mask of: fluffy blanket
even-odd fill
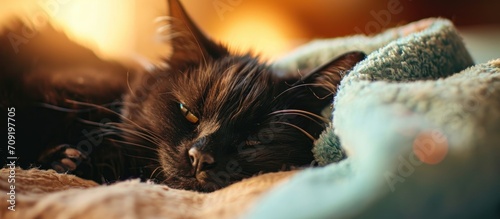
[[[392,29],[374,36],[355,36],[312,42],[277,63],[274,68],[294,70],[318,65],[341,53],[351,50],[361,50],[370,55],[355,67],[343,80],[336,97],[332,123],[316,143],[314,150],[316,159],[323,167],[291,172],[266,174],[248,179],[218,191],[207,194],[171,189],[164,186],[132,181],[103,186],[73,176],[38,170],[2,169],[0,173],[0,199],[9,201],[0,201],[0,218],[236,218],[331,218],[370,217],[398,218],[457,217],[498,217],[500,213],[500,171],[496,170],[500,163],[500,59],[474,66],[470,57],[453,25],[445,19],[429,19]],[[349,157],[339,162],[341,150],[345,150]],[[10,184],[8,180],[14,171],[16,182]],[[14,197],[15,211],[8,210]]]

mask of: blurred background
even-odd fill
[[[500,1],[476,0],[337,0],[266,0],[183,0],[186,9],[198,25],[213,38],[230,46],[235,51],[251,50],[270,60],[275,59],[296,47],[315,38],[328,38],[356,34],[374,34],[388,28],[401,25],[427,17],[444,17],[452,20],[460,30],[476,62],[484,62],[500,56]],[[156,36],[156,31],[162,24],[153,22],[155,18],[165,15],[167,10],[165,0],[0,0],[0,23],[4,24],[12,20],[12,16],[20,15],[36,25],[44,25],[47,20],[58,28],[65,31],[70,37],[83,44],[90,47],[103,57],[120,58],[140,55],[151,60],[156,60],[167,52],[169,48]]]

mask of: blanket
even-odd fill
[[[500,213],[500,171],[496,170],[500,162],[500,59],[474,65],[459,35],[450,21],[443,19],[427,19],[403,26],[390,29],[373,36],[354,36],[311,42],[276,63],[272,68],[294,70],[316,66],[346,51],[361,50],[369,55],[344,78],[335,98],[331,124],[316,142],[313,150],[316,160],[322,167],[286,172],[273,173],[256,176],[215,192],[206,194],[172,189],[162,185],[130,181],[109,185],[101,185],[70,175],[35,169],[27,170],[3,168],[0,172],[0,199],[8,201],[0,201],[0,218],[263,218],[363,218],[486,217],[498,217]],[[341,160],[343,151],[348,155],[347,159]],[[15,183],[8,182],[14,175]],[[15,211],[9,209],[14,203]]]

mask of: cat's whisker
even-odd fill
[[[318,125],[323,127],[324,125],[324,123],[319,122],[313,118],[303,114],[299,113],[282,113],[278,115],[294,115],[301,116],[317,124]]]
[[[160,169],[160,173],[159,171],[158,175],[167,176],[168,176],[168,174],[165,169],[161,168]],[[162,181],[163,184],[166,184],[164,182],[166,181]]]
[[[157,159],[152,158],[150,157],[146,157],[134,155],[128,154],[124,154],[124,156],[126,156],[134,158],[147,160],[152,161],[159,163],[161,162]]]
[[[38,105],[45,108],[51,109],[56,111],[72,113],[84,112],[88,112],[90,110],[88,109],[71,109],[57,106],[49,104],[43,103],[37,103],[37,105]],[[94,110],[96,109],[91,109]]]
[[[153,136],[151,136],[146,133],[142,133],[142,132],[130,129],[127,129],[123,127],[116,126],[117,124],[109,122],[110,123],[99,123],[91,121],[80,119],[79,120],[80,122],[91,125],[98,126],[107,126],[112,129],[105,129],[101,130],[103,133],[97,136],[106,137],[104,136],[114,135],[122,137],[123,133],[127,133],[135,136],[157,145],[162,141],[158,139]],[[122,132],[116,132],[116,130],[120,131]],[[116,139],[112,139],[115,140],[116,142]]]
[[[82,113],[94,111],[99,109],[95,108],[79,109],[74,109],[58,106],[46,103],[35,103],[35,105],[49,109],[55,110],[56,111],[72,113]],[[116,101],[111,103],[100,105],[104,107],[109,106],[123,105],[122,104],[122,103]]]
[[[94,108],[97,110],[98,109],[105,111],[120,117],[120,118],[124,117],[119,113],[114,111],[106,107],[96,104],[83,102],[69,99],[65,99],[64,101],[68,103],[69,103],[82,106],[86,106]],[[126,119],[125,117],[124,119]]]
[[[297,68],[296,71],[297,69],[297,74],[299,77],[301,81],[303,81],[304,75],[302,73],[301,69]]]
[[[110,124],[116,127],[116,129],[123,131],[124,131],[127,133],[135,134],[131,132],[134,132],[139,133],[148,137],[153,141],[150,142],[158,145],[162,140],[159,136],[152,132],[147,130],[143,130],[146,132],[139,131],[141,130],[136,130],[128,128],[127,128],[125,124],[116,123],[112,122],[107,123]]]
[[[153,181],[151,182],[157,183],[158,181],[157,177],[163,178],[161,174],[165,174],[164,173],[160,165],[156,164],[151,164],[142,166],[144,168],[153,169],[153,170],[149,176],[148,178],[147,176],[148,181]]]
[[[158,164],[150,163],[150,164],[142,166],[142,167],[153,168],[153,167],[157,168],[158,166]]]
[[[95,104],[82,102],[68,99],[65,99],[66,102],[72,103],[78,105],[88,106],[93,107],[104,110],[104,111],[109,112],[130,123],[134,125],[138,128],[151,134],[150,131],[142,127],[133,121],[127,118],[121,114],[114,111],[105,107],[100,106]],[[156,135],[155,137],[157,137]]]
[[[117,136],[121,137],[123,133],[121,132],[117,132],[119,131],[119,127],[116,127],[113,125],[108,124],[104,123],[100,123],[87,120],[81,118],[76,120],[85,124],[95,126],[100,127],[100,129],[92,130],[94,131],[87,134],[91,135],[96,134],[95,137],[100,137],[98,138],[112,136]],[[109,139],[106,139],[111,141],[113,139],[107,138]],[[150,140],[146,139],[144,139],[148,141]],[[141,136],[140,136],[138,137],[143,137]]]
[[[312,113],[308,111],[295,109],[285,109],[283,110],[278,110],[268,114],[269,115],[274,115],[284,113],[300,113],[308,115],[320,120],[326,123],[329,123],[330,121],[323,117],[316,114]]]
[[[157,173],[156,172],[156,171],[161,170],[161,166],[157,166],[152,172],[149,177],[151,180],[151,178],[155,178],[156,177],[155,174],[158,174],[163,173],[161,171]]]
[[[157,152],[155,148],[140,144],[130,142],[114,139],[109,139],[109,141],[118,143],[130,145],[146,149],[153,151]]]
[[[120,164],[112,163],[114,164],[106,163],[101,163],[100,166],[102,168],[104,168],[111,171],[113,173],[110,175],[115,176],[113,177],[117,179],[111,179],[114,180],[119,179],[119,174],[117,172],[118,170],[117,165],[119,165]],[[101,177],[101,181],[106,184],[109,184],[110,181],[103,176],[102,174]]]
[[[287,122],[272,122],[270,123],[281,124],[287,125],[296,129],[300,131],[314,142],[316,140],[313,136],[303,129],[298,126],[295,125]]]
[[[108,128],[112,130],[117,127],[115,127],[110,124],[105,123],[101,123],[84,119],[80,118],[78,118],[75,120],[85,124],[94,126],[99,127],[104,130],[108,130],[106,129]]]
[[[167,178],[163,180],[158,184],[166,184],[166,182],[170,181],[170,178]]]
[[[288,92],[301,87],[308,86],[320,86],[324,84],[316,83],[306,83],[308,84],[303,84],[295,85],[285,90],[279,94],[275,97],[274,96],[274,100],[278,99],[279,97]]]
[[[328,98],[336,93],[335,91],[330,91],[330,93],[325,95],[326,96],[321,97],[319,96],[314,92],[312,92],[315,97],[320,100],[324,100],[324,99]]]
[[[121,127],[117,128],[124,133],[127,133],[143,139],[156,145],[159,145],[160,143],[160,141],[145,133],[139,131],[128,129]]]
[[[92,136],[95,134],[95,137],[104,138],[108,137],[112,136],[116,136],[120,137],[121,135],[121,133],[113,130],[97,130],[99,131],[94,131],[89,133],[89,134],[87,135]],[[111,139],[107,138],[106,140],[110,140]]]
[[[97,137],[101,137],[116,136],[121,136],[121,133],[110,131],[106,131],[98,135],[97,136]]]
[[[121,137],[123,133],[122,132],[125,131],[130,131],[128,130],[122,130],[122,128],[110,123],[100,123],[82,119],[81,118],[76,120],[85,124],[96,126],[101,128],[93,132],[100,132],[102,133],[96,136],[100,137],[104,137],[114,135],[119,136]],[[153,137],[145,135],[139,135],[136,133],[129,133],[134,135],[140,137],[145,140],[154,143],[151,138]],[[121,131],[121,132],[117,132],[117,131]],[[145,138],[148,137],[150,138]]]
[[[128,108],[138,105],[136,103],[124,101],[123,103],[123,107],[125,108],[129,107]]]

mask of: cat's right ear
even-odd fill
[[[179,0],[168,0],[169,13],[170,19],[170,39],[171,37],[170,43],[172,47],[172,54],[170,58],[171,60],[175,60],[187,62],[200,63],[209,58],[216,59],[228,55],[228,50],[224,47],[215,43],[204,34],[197,26],[188,15]]]
[[[315,108],[322,108],[333,102],[333,98],[342,79],[348,71],[350,71],[356,64],[364,59],[366,55],[362,52],[358,51],[352,51],[339,56],[333,59],[327,63],[313,70],[303,78],[300,79],[291,86],[296,87],[301,89],[294,89],[295,92],[299,92],[298,96],[302,99],[299,102],[307,103],[308,107]]]

